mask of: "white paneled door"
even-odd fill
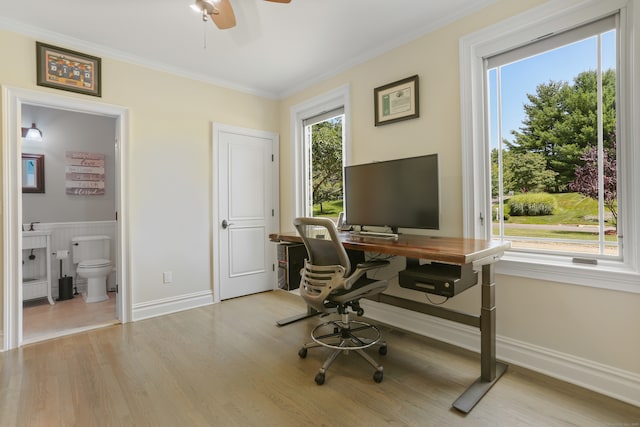
[[[214,153],[217,152],[217,190],[217,201],[214,238],[218,241],[214,245],[218,250],[216,263],[219,269],[215,276],[218,280],[221,300],[274,289],[275,283],[275,244],[269,241],[268,234],[278,231],[277,211],[278,203],[277,180],[278,172],[276,159],[278,140],[278,136],[272,133],[219,125],[214,125]]]

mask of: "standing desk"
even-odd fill
[[[485,240],[400,234],[396,240],[342,232],[340,236],[341,241],[346,249],[351,250],[386,254],[458,265],[473,264],[474,269],[481,269],[481,312],[479,316],[382,293],[368,298],[375,301],[438,317],[479,328],[481,335],[481,375],[453,404],[454,408],[467,414],[504,373],[508,365],[496,361],[496,319],[494,265],[510,246],[510,242],[500,242]],[[271,234],[270,239],[275,242],[303,242],[296,232]]]

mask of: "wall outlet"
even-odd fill
[[[168,283],[172,283],[173,278],[172,277],[172,272],[170,271],[165,271],[167,272],[163,272],[163,283],[168,284]]]

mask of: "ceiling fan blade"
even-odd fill
[[[289,3],[292,1],[290,0],[265,0],[267,1],[279,3]]]
[[[234,27],[236,25],[236,21],[234,12],[229,0],[221,0],[214,2],[215,8],[210,15],[212,20],[219,29],[226,29]]]

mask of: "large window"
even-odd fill
[[[498,272],[527,277],[629,290],[640,292],[638,269],[640,232],[635,220],[640,212],[637,189],[640,182],[637,114],[640,95],[636,84],[639,68],[638,59],[633,50],[640,14],[633,1],[615,0],[604,2],[593,0],[571,8],[553,2],[461,39],[461,96],[463,147],[464,193],[464,232],[467,237],[508,240],[513,246],[498,267]]]
[[[547,252],[571,255],[588,263],[606,256],[619,258],[617,180],[616,142],[617,132],[617,71],[616,15],[580,27],[489,58],[485,63],[487,67],[485,85],[489,102],[489,113],[487,117],[490,145],[492,216],[492,237],[511,241],[513,250],[532,252]]]
[[[336,218],[343,209],[343,169],[344,165],[343,146],[343,136],[344,108],[340,107],[325,113],[304,119],[304,135],[306,158],[305,185],[307,197],[305,212],[305,216],[318,216]]]
[[[294,195],[294,209],[293,216],[322,216],[336,218],[342,210],[343,186],[342,170],[349,160],[349,124],[350,110],[349,85],[345,85],[291,107],[291,117],[292,153],[294,173],[293,187]]]

